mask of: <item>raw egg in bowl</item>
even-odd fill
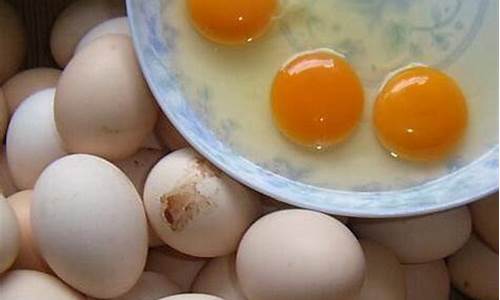
[[[415,1],[389,0],[370,1],[318,0],[314,1],[280,0],[231,1],[227,0],[128,0],[127,7],[134,42],[144,74],[159,105],[170,121],[193,147],[227,174],[256,190],[289,204],[334,214],[364,217],[406,216],[433,212],[463,205],[498,189],[498,2],[490,0],[439,1],[435,0]]]

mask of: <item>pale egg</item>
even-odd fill
[[[162,113],[158,119],[155,129],[155,131],[159,138],[167,148],[173,151],[191,146],[189,144],[168,119],[163,113]]]
[[[135,286],[125,294],[119,297],[118,297],[112,299],[119,300],[155,300],[172,295],[182,293],[179,287],[164,275],[157,273],[145,271],[141,276]]]
[[[473,226],[475,231],[482,240],[498,253],[499,245],[499,196],[498,192],[483,199],[477,201],[469,205],[469,207],[471,214]]]
[[[90,30],[85,35],[80,41],[75,49],[75,53],[76,53],[85,47],[89,44],[94,40],[105,35],[110,34],[124,34],[130,36],[130,31],[128,23],[128,17],[120,17],[105,21],[97,25]]]
[[[275,300],[288,299],[328,300],[332,299],[341,300],[351,300],[358,296],[363,283],[365,268],[365,261],[362,249],[355,237],[344,224],[325,214],[305,210],[293,209],[275,212],[265,216],[256,221],[246,232],[239,246],[237,254],[236,269],[241,287],[248,299],[257,300],[271,299]]]
[[[7,128],[9,121],[9,113],[4,91],[0,88],[0,141],[3,141]]]
[[[223,299],[215,296],[203,294],[198,294],[192,293],[190,294],[184,294],[171,296],[164,298],[158,299],[161,300],[225,300]],[[227,300],[232,300],[230,299],[224,299]]]
[[[379,219],[350,219],[353,231],[361,238],[371,239],[385,246],[393,251],[402,263],[421,263],[436,260],[450,255],[463,246],[469,237],[471,232],[471,220],[469,211],[467,207],[461,207],[447,211],[428,215],[405,218]]]
[[[31,96],[22,103],[13,115],[7,132],[6,145],[7,160],[14,182],[19,189],[32,189],[38,177],[45,167],[55,160],[67,154],[55,125],[54,118],[54,101],[55,89],[52,88],[38,92]]]
[[[7,270],[14,262],[19,252],[21,240],[20,235],[20,231],[18,223],[14,212],[2,194],[0,194],[0,274]]]
[[[13,7],[6,0],[0,0],[0,80],[0,84],[13,75],[21,66],[24,60],[26,53],[26,42],[25,29],[22,21],[20,17]]]
[[[450,296],[450,279],[446,265],[443,259],[438,260],[422,264],[411,264],[403,265],[405,273],[406,285],[406,300],[421,300],[425,299],[440,300],[449,300]]]
[[[78,154],[64,157],[56,161],[46,168],[40,176],[35,186],[31,214],[32,227],[41,253],[52,270],[64,281],[81,292],[96,298],[110,298],[122,295],[134,286],[142,273],[147,255],[147,223],[140,197],[133,185],[123,172],[110,163],[95,156]]]
[[[1,149],[0,158],[0,193],[2,193],[7,197],[13,194],[18,191],[18,190],[13,181],[6,157],[6,147],[2,145]]]

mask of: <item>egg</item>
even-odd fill
[[[98,38],[108,34],[124,34],[130,36],[130,31],[128,23],[128,17],[120,17],[105,21],[97,25],[87,32],[83,38],[81,39],[76,47],[75,54],[85,47],[93,41]]]
[[[130,38],[123,35],[108,35],[94,41],[75,55],[62,74],[57,87],[54,108],[57,128],[69,152],[94,154],[112,160],[124,159],[138,151],[143,142],[152,131],[157,119],[157,108],[154,100],[141,73]]]
[[[498,253],[499,247],[499,197],[498,192],[471,204],[469,206],[471,214],[473,226],[475,231],[482,240]]]
[[[362,115],[364,98],[361,82],[352,68],[344,57],[328,49],[320,49],[302,53],[294,57],[280,69],[274,80],[271,95],[272,114],[275,122],[282,134],[295,143],[309,147],[320,149],[334,145],[344,140],[356,127]]]
[[[6,147],[2,145],[1,149],[0,158],[0,194],[2,193],[7,197],[13,194],[18,191],[18,190],[13,181],[8,165],[6,158]]]
[[[33,190],[23,190],[8,197],[7,201],[13,209],[20,227],[20,249],[19,254],[13,266],[13,269],[29,269],[47,273],[51,273],[50,269],[40,254],[35,238],[32,231],[30,215],[30,211],[33,195]]]
[[[125,294],[119,297],[112,299],[119,300],[156,300],[168,296],[181,293],[181,291],[179,287],[165,276],[159,273],[149,272],[144,272],[139,279],[135,286]]]
[[[353,230],[359,237],[373,240],[390,249],[396,254],[402,263],[421,263],[428,262],[449,256],[463,246],[469,237],[471,232],[471,221],[469,211],[467,207],[460,207],[444,212],[407,218],[377,219],[355,219],[351,218],[350,222]]]
[[[54,162],[42,172],[35,185],[31,210],[31,224],[43,257],[57,276],[76,289],[94,298],[112,298],[124,294],[134,286],[142,273],[147,255],[147,223],[140,197],[133,185],[123,172],[110,163],[98,157],[84,154],[77,154],[64,157]]]
[[[4,0],[0,0],[0,60],[0,84],[13,75],[21,66],[24,60],[26,53],[26,39],[24,26],[20,17],[18,14],[10,4]]]
[[[235,45],[249,43],[263,35],[271,25],[274,17],[277,13],[279,4],[279,0],[241,0],[237,1],[225,0],[187,0],[187,6],[191,22],[201,35],[212,41],[223,44]]]
[[[168,247],[161,247],[159,248],[150,249],[147,260],[145,270],[160,273],[166,276],[181,288],[182,292],[188,292],[195,278],[203,266],[206,264],[207,260],[202,258],[188,256],[178,252]]]
[[[158,299],[161,300],[224,300],[224,299],[214,296],[203,294],[196,294],[192,293],[190,294],[184,294],[171,296],[164,298]],[[227,299],[225,300],[229,300],[231,299]]]
[[[165,115],[161,114],[156,125],[155,130],[159,138],[163,143],[166,147],[173,151],[188,147],[191,145],[187,142],[184,138],[177,130],[167,118]]]
[[[155,165],[148,176],[144,190],[144,202],[149,221],[157,234],[166,244],[179,251],[192,256],[207,257],[222,256],[234,252],[244,232],[248,227],[260,214],[260,204],[257,195],[222,173],[191,149],[185,148],[169,154]]]
[[[123,0],[78,0],[69,5],[57,18],[52,28],[50,39],[50,46],[52,54],[55,60],[60,67],[66,66],[72,57],[75,49],[80,40],[90,30],[96,25],[108,19],[119,17],[125,15],[125,5]]]
[[[53,108],[54,102],[55,89],[52,88],[38,92],[29,97],[21,104],[12,117],[7,133],[6,146],[7,161],[15,184],[19,189],[32,189],[38,177],[45,167],[55,160],[66,155],[61,138],[58,133],[54,120],[54,112]]]
[[[450,300],[450,278],[444,260],[438,260],[422,264],[409,264],[402,266],[404,267],[406,283],[406,300],[420,300],[424,299],[441,300]]]
[[[405,274],[403,269],[394,253],[388,249],[372,241],[363,239],[359,241],[364,253],[366,264],[366,272],[364,282],[361,291],[360,300],[406,300]],[[424,299],[434,299],[432,298],[421,298]]]
[[[15,270],[5,274],[3,277],[0,277],[0,294],[3,300],[82,300],[86,300],[87,298],[69,287],[57,278],[51,275],[44,273],[31,270]]]
[[[55,87],[62,71],[52,68],[43,68],[36,68],[23,71],[15,75],[11,78],[3,85],[4,94],[8,105],[9,113],[12,115],[19,105],[28,97],[35,93],[46,89]]]
[[[465,97],[458,85],[451,77],[436,69],[424,66],[415,66],[398,72],[389,79],[382,88],[375,102],[373,115],[374,123],[379,140],[394,156],[411,160],[432,160],[441,158],[452,150],[464,134],[465,129],[467,125],[468,113]]]
[[[20,230],[13,209],[11,208],[2,194],[0,194],[0,274],[7,270],[14,262],[18,255],[21,241],[20,240]]]
[[[0,89],[0,141],[3,141],[7,128],[9,121],[9,116],[8,109],[5,97],[4,95],[5,95],[2,89]]]
[[[499,279],[498,269],[499,261],[498,254],[496,253],[483,243],[473,234],[464,247],[447,259],[447,263],[449,272],[453,286],[466,295],[474,299],[487,300],[493,300],[498,299],[499,291],[498,285]]]
[[[191,290],[196,293],[204,293],[221,297],[221,298],[235,300],[247,300],[242,291],[238,281],[235,265],[235,253],[227,256],[214,258],[209,261],[200,272],[196,278]]]
[[[292,209],[271,213],[257,220],[246,232],[238,248],[236,264],[236,270],[242,290],[248,299],[257,300],[271,299],[275,300],[288,299],[306,299],[310,300],[325,299],[348,300],[358,297],[363,281],[365,270],[365,261],[362,248],[354,236],[345,225],[329,216],[318,212],[296,209]]]

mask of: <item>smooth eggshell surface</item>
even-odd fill
[[[432,262],[421,264],[412,264],[404,265],[406,284],[406,300],[421,300],[425,299],[440,300],[449,300],[450,290],[450,278],[444,260],[440,259]]]
[[[109,162],[91,155],[79,154],[64,157],[51,164],[40,176],[35,186],[31,214],[32,225],[41,253],[53,271],[64,281],[81,292],[96,298],[110,298],[120,296],[134,286],[142,273],[147,254],[147,224],[140,197],[133,185],[123,172]]]
[[[498,255],[474,235],[469,240],[466,245],[453,255],[447,259],[447,263],[449,272],[453,286],[468,296],[474,299],[487,300],[493,300],[498,299],[499,291],[498,287],[499,277],[498,271],[499,260]]]
[[[176,295],[160,299],[158,300],[225,300],[223,299],[215,296],[203,294],[197,294],[193,293],[191,294],[186,294]],[[224,299],[227,300],[232,300],[230,299]]]
[[[130,38],[123,35],[110,34],[94,41],[75,55],[62,74],[57,87],[54,109],[57,128],[69,152],[94,154],[112,160],[119,160],[128,157],[136,152],[153,129],[157,118],[157,109],[153,98],[142,76]]]
[[[286,300],[297,299],[320,300],[350,300],[358,297],[363,281],[365,269],[365,262],[362,249],[355,237],[344,224],[327,215],[305,210],[293,209],[279,211],[265,216],[256,221],[246,232],[238,248],[236,266],[237,273],[241,287],[248,299],[257,300]]]
[[[469,211],[467,207],[462,207],[439,213],[407,218],[381,219],[351,219],[350,223],[354,232],[360,237],[373,240],[385,246],[393,251],[398,257],[401,263],[420,263],[427,262],[443,258],[453,253],[463,246],[469,237],[471,232],[471,220]]]
[[[125,294],[119,297],[112,299],[119,300],[155,300],[172,295],[182,293],[179,287],[165,276],[159,273],[149,272],[144,272],[139,279],[135,286],[129,291]]]
[[[7,202],[5,198],[0,193],[0,274],[7,270],[14,262],[19,253],[20,245],[20,231],[17,220],[15,214],[13,210]]]
[[[9,121],[9,117],[8,108],[6,100],[4,91],[0,88],[0,141],[3,141],[7,128]]]
[[[20,72],[8,80],[3,86],[5,96],[8,106],[10,115],[11,113],[12,115],[19,105],[27,98],[37,92],[46,89],[55,87],[62,71],[52,68],[35,68]]]
[[[187,142],[184,138],[162,112],[155,127],[155,131],[161,140],[167,148],[173,151],[188,147],[191,145]]]
[[[54,102],[55,89],[52,88],[38,92],[26,99],[13,115],[8,129],[6,142],[7,158],[8,163],[14,182],[19,189],[32,189],[38,177],[46,166],[55,160],[66,155],[62,142],[55,125],[53,108]]]
[[[499,247],[499,196],[498,192],[496,193],[469,205],[469,208],[471,212],[472,220],[475,232],[480,236],[482,240],[498,253]]]
[[[0,279],[0,295],[2,300],[86,300],[87,298],[69,287],[57,278],[51,275],[40,272],[29,270],[16,270],[9,272]]]
[[[18,191],[18,190],[13,181],[11,173],[9,168],[8,165],[6,157],[6,147],[2,145],[1,149],[0,158],[0,193],[2,193],[7,197],[13,194]]]
[[[119,17],[125,15],[125,5],[123,0],[78,0],[69,5],[57,18],[53,26],[50,39],[50,45],[53,56],[58,65],[62,67],[66,66],[72,57],[75,49],[78,43],[83,36],[96,25],[108,19]]]
[[[88,32],[85,35],[80,41],[75,49],[75,53],[79,52],[79,51],[85,47],[90,43],[96,39],[108,34],[124,34],[130,36],[130,31],[128,23],[128,17],[120,17],[108,20],[107,20],[99,24],[94,27]]]
[[[13,7],[4,0],[0,0],[0,84],[13,75],[21,66],[24,60],[26,52],[26,40],[24,26],[20,17]]]

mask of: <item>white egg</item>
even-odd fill
[[[203,266],[206,264],[207,260],[202,258],[188,256],[178,252],[168,247],[163,247],[151,249],[150,248],[145,269],[149,271],[160,273],[166,276],[180,287],[183,292],[188,292],[195,278]]]
[[[0,194],[0,274],[7,270],[14,262],[18,255],[20,247],[20,231],[16,217],[14,212],[2,194]]]
[[[421,264],[411,264],[403,265],[405,273],[406,283],[406,300],[421,300],[425,299],[440,300],[449,300],[450,290],[450,278],[444,260],[440,259],[432,262]]]
[[[248,299],[255,300],[307,299],[312,300],[350,300],[358,297],[363,281],[365,269],[365,262],[363,252],[360,245],[354,236],[345,225],[328,215],[306,210],[293,209],[278,211],[260,218],[246,232],[238,248],[236,266],[237,273],[242,290]]]
[[[2,145],[1,149],[0,158],[0,193],[2,193],[7,197],[13,194],[18,191],[18,190],[13,181],[11,173],[9,168],[8,165],[6,157],[6,147]]]
[[[471,220],[469,211],[466,206],[447,211],[428,215],[406,218],[380,219],[355,219],[351,218],[350,222],[353,230],[359,237],[373,240],[385,246],[393,251],[402,263],[420,263],[427,262],[443,258],[453,253],[463,246],[469,237],[471,232]]]
[[[142,272],[147,254],[147,223],[140,197],[133,185],[123,172],[110,163],[95,156],[79,154],[64,157],[56,161],[44,170],[35,184],[31,215],[32,226],[42,255],[53,271],[64,281],[81,292],[96,298],[110,298],[122,295],[135,285]]]
[[[154,230],[165,243],[179,251],[192,256],[207,257],[222,256],[234,252],[244,232],[248,227],[260,214],[260,203],[256,194],[225,175],[191,149],[187,148],[172,153],[160,160],[151,171],[146,182],[144,192],[144,201],[148,218]]]
[[[474,229],[475,231],[482,240],[498,253],[499,247],[499,196],[498,192],[483,199],[477,201],[469,205]]]
[[[125,294],[119,297],[112,299],[119,300],[155,300],[172,295],[182,293],[179,287],[165,276],[159,273],[149,272],[144,272],[139,279],[135,286]]]
[[[196,293],[204,293],[221,297],[221,298],[235,300],[247,300],[243,293],[239,284],[236,272],[235,263],[236,256],[233,254],[228,256],[213,258],[205,265],[196,278],[194,282],[191,290]]]
[[[61,138],[58,133],[54,120],[54,101],[55,89],[52,88],[38,92],[26,99],[13,115],[8,129],[6,142],[7,158],[8,163],[14,182],[19,189],[32,189],[38,177],[45,167],[55,160],[66,155]]]
[[[85,34],[85,36],[81,39],[76,47],[75,52],[76,53],[85,47],[94,40],[107,34],[124,34],[130,36],[130,31],[128,23],[128,17],[120,17],[105,21],[97,25]]]
[[[164,298],[158,299],[161,300],[225,300],[223,299],[215,296],[203,294],[197,294],[191,293],[193,294],[184,294],[171,296]],[[225,299],[228,300],[232,300],[230,299]]]
[[[0,141],[3,141],[7,128],[9,121],[9,117],[8,108],[6,100],[4,91],[0,88]]]
[[[474,299],[485,300],[494,300],[498,299],[499,291],[499,268],[499,256],[473,234],[466,245],[453,255],[447,259],[447,263],[449,272],[453,286],[466,295]]]
[[[11,5],[6,0],[0,0],[0,84],[13,75],[21,66],[24,60],[26,52],[26,41],[25,30],[21,19],[19,15]]]

